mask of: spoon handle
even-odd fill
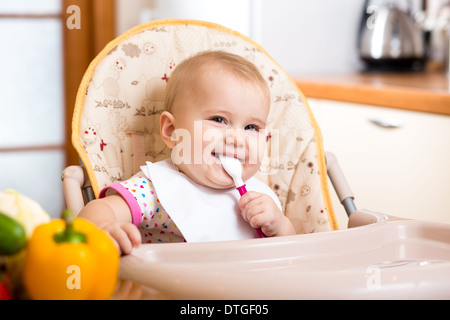
[[[246,187],[246,185],[244,184],[236,188],[238,191],[240,195],[241,196],[247,192]],[[265,236],[261,230],[260,228],[257,228],[255,229],[259,238],[264,238]]]

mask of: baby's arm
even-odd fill
[[[119,195],[112,195],[104,198],[91,201],[81,211],[78,216],[91,221],[99,227],[109,233],[113,239],[119,251],[126,254],[130,253],[133,247],[139,246],[141,242],[141,235],[136,226],[132,224],[132,218],[130,209],[124,199]]]
[[[275,236],[294,235],[296,234],[293,226],[289,219],[285,216],[283,214],[269,195],[252,191],[249,191],[242,196],[239,202],[243,218],[254,228],[260,228],[265,235],[270,237]]]

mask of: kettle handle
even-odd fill
[[[361,44],[361,39],[363,31],[366,26],[366,22],[370,15],[367,13],[367,9],[369,4],[369,0],[365,0],[364,2],[362,15],[361,18],[360,22],[358,35],[357,40],[357,47],[360,48]]]

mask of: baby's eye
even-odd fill
[[[251,125],[253,124],[245,126],[244,130],[256,131],[259,132],[259,127],[255,125]]]
[[[218,123],[225,124],[226,122],[224,118],[219,116],[215,116],[217,117],[213,117],[209,120],[211,120]]]

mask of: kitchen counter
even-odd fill
[[[312,75],[308,76],[294,77],[296,83],[307,98],[315,98],[342,101],[363,104],[380,106],[439,114],[450,115],[450,83],[449,78],[446,74],[437,72],[407,73],[360,72],[362,73],[322,75]]]

